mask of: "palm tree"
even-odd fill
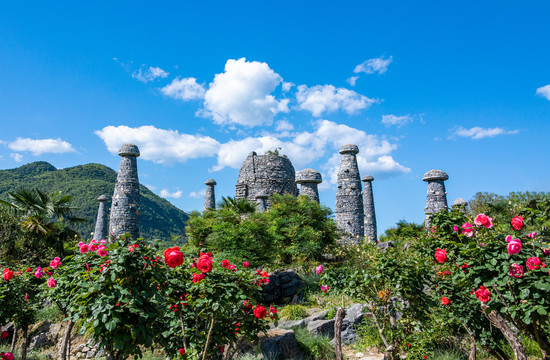
[[[8,193],[9,201],[0,200],[1,203],[11,209],[15,215],[19,217],[22,228],[29,233],[62,256],[64,255],[64,250],[63,245],[68,239],[76,237],[77,233],[68,226],[78,223],[85,222],[87,220],[72,216],[72,211],[77,208],[69,205],[73,200],[72,195],[63,195],[60,191],[51,193],[47,193],[36,189],[31,190],[23,189],[19,189],[12,193]]]
[[[237,199],[230,197],[223,197],[219,205],[220,208],[231,210],[240,215],[248,214],[256,212],[256,205],[245,198]]]

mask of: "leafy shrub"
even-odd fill
[[[295,305],[288,305],[282,308],[279,312],[279,318],[283,320],[300,320],[307,317],[308,315],[307,308],[303,306],[298,304],[293,304]]]

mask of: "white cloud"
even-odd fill
[[[368,108],[378,100],[368,98],[351,90],[343,88],[337,88],[332,85],[317,85],[309,88],[305,85],[299,85],[296,97],[299,109],[310,111],[314,116],[319,117],[325,112],[329,113],[340,109],[349,114],[355,113],[359,110]]]
[[[454,132],[455,135],[463,137],[469,137],[473,139],[482,139],[488,137],[494,137],[500,135],[504,135],[517,134],[520,130],[511,130],[509,131],[499,127],[491,128],[472,127],[471,129],[467,129],[460,126],[452,130],[448,130]]]
[[[291,82],[284,82],[283,80],[282,87],[283,92],[287,92],[290,91],[291,88],[295,86],[295,84]]]
[[[21,162],[23,159],[23,155],[18,153],[10,153],[9,157],[10,156],[15,162]]]
[[[8,144],[8,147],[12,150],[22,152],[20,151],[25,151],[30,152],[34,155],[40,155],[46,153],[60,153],[75,152],[75,150],[70,143],[64,141],[59,138],[55,139],[39,139],[21,138],[17,138],[16,140]]]
[[[218,124],[236,124],[248,126],[267,125],[271,124],[275,115],[281,112],[289,112],[288,99],[277,100],[271,93],[282,83],[282,77],[271,69],[266,63],[254,61],[247,62],[245,58],[237,60],[229,59],[225,66],[224,72],[216,75],[205,94],[204,108],[197,113],[205,117],[210,117]]]
[[[201,199],[199,198],[204,198],[206,190],[205,192],[204,188],[203,190],[197,192],[193,191],[194,192],[189,193],[189,197],[194,198]]]
[[[382,115],[382,119],[381,123],[387,126],[391,126],[396,125],[397,127],[401,127],[413,121],[413,118],[409,115],[398,116],[391,114],[387,115]]]
[[[197,83],[195,78],[191,77],[192,78],[176,78],[169,84],[159,90],[165,95],[177,99],[185,101],[191,100],[200,99],[204,98],[205,90],[203,86]]]
[[[539,88],[536,90],[536,94],[541,96],[547,99],[548,100],[550,100],[550,84]]]
[[[356,84],[357,79],[358,81],[359,76],[352,76],[346,80],[351,86],[355,86]]]
[[[166,189],[162,189],[160,192],[160,196],[164,198],[175,198],[177,199],[181,197],[183,193],[181,190],[177,190],[177,191],[171,193]]]
[[[159,67],[154,67],[150,66],[147,68],[144,64],[138,70],[132,73],[132,77],[140,81],[145,83],[153,81],[159,78],[165,78],[170,74]]]
[[[386,72],[389,64],[393,61],[393,57],[391,55],[388,59],[384,59],[384,57],[375,58],[367,60],[360,64],[355,67],[354,73],[358,73],[363,72],[367,74],[372,74],[376,72],[382,74]]]
[[[290,131],[294,129],[294,125],[292,124],[286,120],[281,120],[277,122],[276,127],[276,131]]]
[[[126,126],[108,126],[95,132],[106,144],[108,151],[116,155],[122,144],[127,143],[134,143],[139,147],[142,159],[149,160],[159,163],[184,162],[190,159],[214,156],[218,152],[220,145],[218,141],[208,136],[199,135],[181,134],[175,130],[163,130],[150,125],[133,128]]]

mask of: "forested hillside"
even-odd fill
[[[73,215],[89,220],[84,224],[78,226],[78,231],[84,238],[88,238],[94,229],[98,206],[97,198],[103,194],[110,198],[112,196],[116,179],[116,172],[106,166],[99,164],[87,164],[58,170],[48,162],[34,162],[14,169],[0,170],[0,199],[7,199],[7,193],[12,192],[19,188],[31,189],[36,188],[47,192],[60,191],[64,194],[71,194],[74,198],[73,205],[78,208]],[[170,239],[172,235],[180,235],[184,233],[184,228],[188,218],[187,214],[174,206],[164,199],[156,195],[144,186],[140,184],[141,202],[141,236],[150,239],[154,238],[161,239]],[[107,206],[110,208],[110,201]]]

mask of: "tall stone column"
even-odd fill
[[[266,193],[262,192],[255,196],[257,205],[256,208],[258,213],[262,213],[266,211],[267,209],[267,204],[268,196]]]
[[[360,176],[356,156],[359,151],[357,145],[348,144],[341,147],[340,152],[342,155],[339,172],[337,178],[337,187],[335,209],[335,220],[338,226],[347,234],[347,238],[352,238],[357,240],[364,235],[364,214]]]
[[[137,159],[140,155],[138,147],[133,144],[123,144],[119,151],[121,158],[120,166],[113,194],[110,217],[110,233],[116,236],[129,233],[135,241],[139,236],[140,210],[140,200],[139,183],[137,169]]]
[[[205,183],[207,185],[205,195],[204,202],[204,206],[203,210],[206,211],[210,209],[214,209],[216,208],[215,199],[215,193],[214,186],[217,185],[216,181],[212,179],[208,179]]]
[[[461,198],[457,198],[454,202],[453,205],[453,209],[457,209],[464,213],[466,213],[466,207],[468,206],[468,202]]]
[[[305,169],[296,173],[296,183],[300,184],[300,195],[305,195],[310,197],[314,201],[318,203],[320,202],[319,197],[318,188],[318,184],[322,182],[322,177],[320,173],[312,169]]]
[[[364,225],[365,235],[368,239],[368,240],[377,243],[377,230],[375,210],[374,203],[372,187],[372,182],[374,179],[371,175],[367,175],[362,178],[363,184],[363,203],[365,216],[364,219]]]
[[[97,200],[99,201],[99,205],[96,222],[94,231],[93,240],[99,241],[103,239],[107,239],[109,235],[108,229],[108,225],[107,210],[106,203],[108,199],[105,195],[101,195]]]
[[[444,171],[438,170],[430,170],[424,174],[422,180],[428,182],[427,195],[427,201],[425,209],[425,226],[428,227],[431,215],[436,213],[444,209],[448,209],[448,206],[444,181],[448,180],[448,175]]]

